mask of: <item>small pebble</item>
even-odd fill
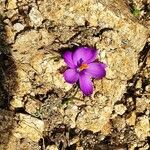
[[[114,108],[116,113],[120,115],[123,115],[125,113],[126,109],[126,108],[123,104],[119,104],[114,106],[116,107]]]
[[[14,31],[15,29],[18,33],[19,32],[23,30],[25,26],[20,23],[17,23],[13,25]]]

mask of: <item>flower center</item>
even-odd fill
[[[84,64],[84,63],[79,67],[79,71],[81,71],[88,68],[88,64]]]

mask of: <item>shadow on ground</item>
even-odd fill
[[[13,123],[14,114],[13,112],[9,110],[10,100],[13,94],[13,92],[17,86],[17,83],[16,78],[17,80],[16,66],[11,54],[11,48],[9,44],[7,42],[6,34],[5,30],[2,16],[0,14],[0,150],[4,150],[5,149],[7,144],[9,141],[10,136],[13,126],[12,127]]]
[[[13,94],[13,92],[17,86],[16,77],[17,79],[16,67],[15,63],[12,57],[10,49],[11,49],[11,47],[7,42],[6,35],[4,27],[3,19],[1,15],[0,16],[0,108],[7,109],[9,108],[9,101],[11,97]]]

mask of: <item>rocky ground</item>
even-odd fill
[[[0,150],[148,150],[150,141],[149,121],[150,99],[150,40],[149,36],[150,30],[150,0],[102,0],[100,1],[94,0],[2,0],[0,2],[0,104]],[[90,97],[84,97],[77,85],[71,85],[65,82],[63,78],[63,72],[65,65],[61,55],[65,50],[74,49],[79,46],[89,46],[98,49],[98,58],[107,64],[107,76],[102,80],[94,80],[95,91]]]

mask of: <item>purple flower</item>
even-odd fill
[[[77,48],[74,52],[68,51],[65,52],[63,56],[65,63],[67,64],[68,68],[64,73],[64,77],[65,81],[71,84],[73,84],[79,81],[80,88],[83,93],[87,96],[92,94],[93,92],[93,84],[90,78],[101,79],[106,75],[105,67],[107,66],[103,63],[99,62],[95,62],[97,54],[97,52],[95,49],[87,47],[79,47],[81,48]]]

